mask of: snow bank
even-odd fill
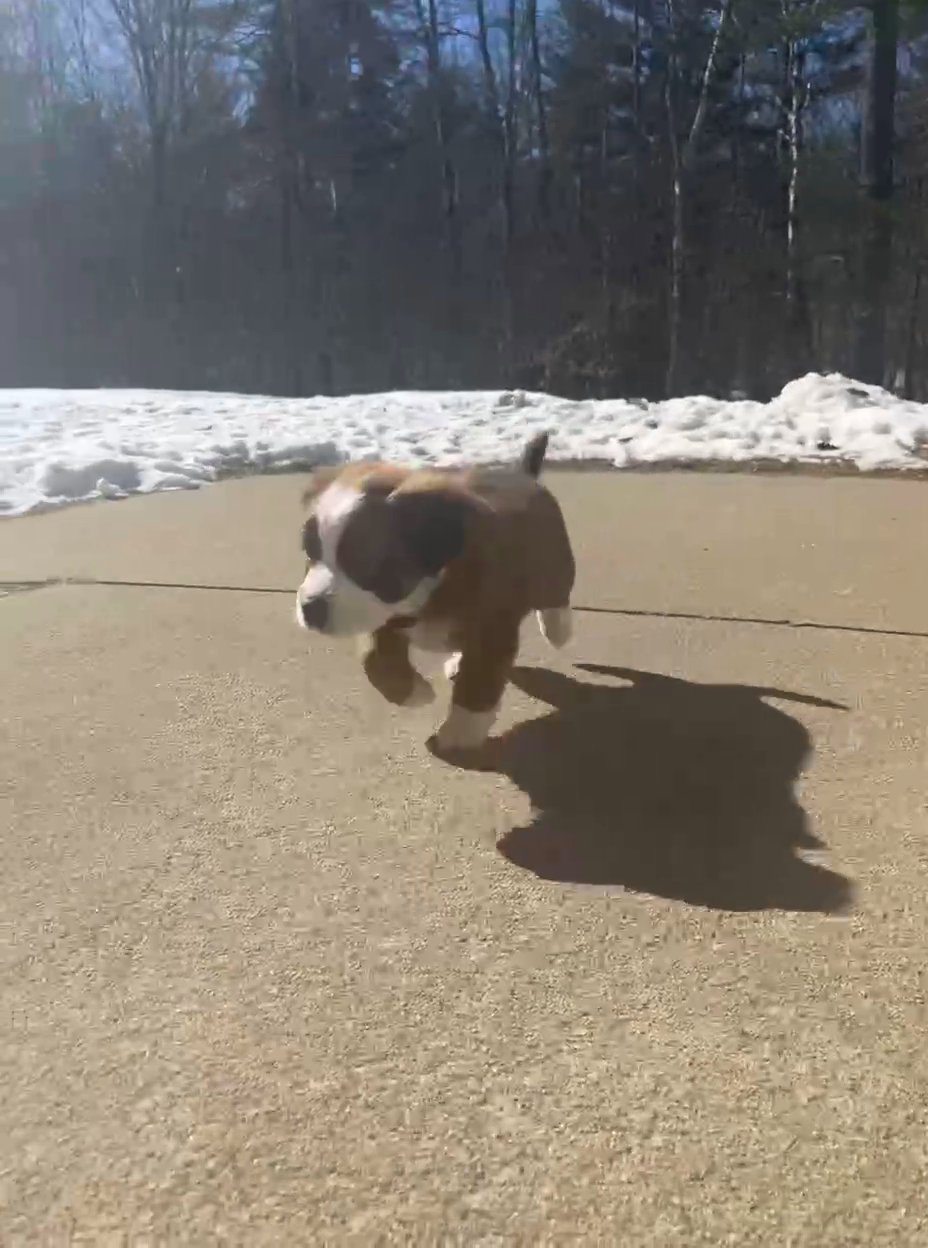
[[[919,449],[928,442],[928,405],[912,403],[838,375],[811,374],[792,382],[769,404],[695,396],[658,403],[618,400],[574,402],[526,392],[397,393],[341,398],[285,399],[225,394],[114,390],[84,391],[0,390],[0,512],[12,514],[83,499],[198,486],[230,471],[308,465],[375,456],[419,464],[509,460],[535,430],[552,430],[551,459],[606,461],[620,468],[665,462],[749,461],[810,462],[848,461],[863,469],[926,467]]]

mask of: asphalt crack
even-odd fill
[[[892,637],[928,640],[928,630],[914,630],[800,619],[756,616],[713,614],[696,612],[624,607],[604,607],[574,604],[572,610],[579,614],[595,614],[634,618],[658,619],[788,629],[796,631],[807,630],[846,633],[864,636]],[[253,594],[293,596],[293,588],[184,582],[150,581],[76,577],[64,577],[38,580],[0,581],[0,598],[57,586],[68,586]]]

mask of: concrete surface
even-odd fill
[[[928,488],[923,483],[747,477],[556,475],[581,564],[574,652],[554,660],[532,634],[484,771],[454,770],[423,748],[441,710],[395,712],[364,686],[353,649],[311,640],[292,626],[290,593],[300,574],[298,480],[282,477],[231,482],[196,493],[98,505],[0,523],[0,824],[2,828],[0,1244],[609,1243],[628,1245],[911,1245],[928,1243],[926,723],[928,716]],[[236,587],[219,589],[24,583],[69,577]],[[767,625],[681,615],[790,619]]]

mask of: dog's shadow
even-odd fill
[[[508,831],[497,847],[507,859],[545,879],[592,884],[618,884],[637,891],[725,910],[781,909],[830,912],[846,910],[853,892],[847,878],[798,854],[822,845],[810,831],[793,789],[811,752],[811,737],[799,721],[764,700],[768,697],[838,710],[847,708],[813,696],[738,685],[702,685],[666,676],[620,668],[580,665],[585,670],[630,682],[622,686],[593,684],[542,668],[517,668],[512,677],[517,688],[555,708],[550,713],[519,725],[490,743],[481,766],[507,775],[529,797],[535,814],[530,825]]]

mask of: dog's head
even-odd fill
[[[425,604],[448,565],[463,554],[471,525],[481,503],[449,477],[408,474],[385,466],[355,467],[317,473],[304,499],[310,509],[301,534],[308,572],[297,592],[297,623],[332,636],[350,636],[372,633],[393,618],[417,614]]]

